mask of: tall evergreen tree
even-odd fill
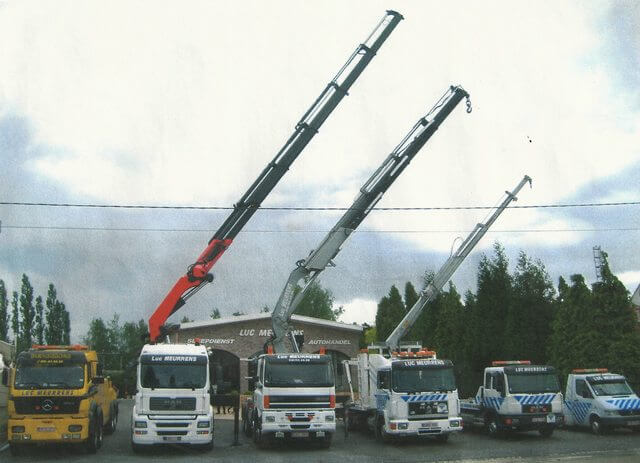
[[[35,318],[34,295],[34,291],[26,274],[22,275],[20,302],[20,314],[21,320],[20,329],[20,333],[18,337],[18,353],[31,347],[33,341],[35,329]]]
[[[11,324],[13,335],[13,339],[17,341],[20,333],[20,328],[21,322],[20,324],[19,301],[19,297],[17,292],[13,290],[12,295],[11,305],[12,309]]]
[[[512,303],[508,305],[507,319],[505,323],[504,344],[505,351],[504,355],[510,358],[528,359],[537,364],[543,364],[547,362],[547,353],[546,346],[551,333],[551,324],[553,313],[555,290],[543,264],[538,260],[534,262],[525,253],[521,251],[513,279],[513,296]]]
[[[41,296],[37,296],[35,303],[35,339],[37,343],[41,345],[44,344],[44,330],[45,326],[44,315],[44,310],[43,301]]]
[[[10,316],[9,313],[9,306],[8,293],[4,281],[0,278],[0,340],[7,341],[9,340]]]
[[[382,298],[378,305],[375,322],[376,326],[376,335],[379,341],[385,341],[387,338],[403,318],[406,312],[406,310],[400,293],[395,285],[393,285],[390,290],[388,295]]]
[[[411,282],[406,282],[404,290],[404,304],[407,311],[410,310],[419,298],[419,296],[414,286]]]
[[[71,327],[70,324],[70,315],[66,308],[64,303],[60,302],[59,305],[59,309],[61,316],[62,320],[63,332],[63,337],[62,342],[64,345],[68,345],[71,343],[70,338]]]

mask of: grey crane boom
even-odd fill
[[[317,248],[310,253],[308,257],[297,262],[296,267],[291,273],[272,313],[273,338],[272,342],[276,352],[283,352],[287,351],[285,343],[286,337],[292,333],[289,321],[310,286],[327,266],[333,265],[332,260],[339,252],[342,246],[352,232],[356,229],[378,202],[387,190],[463,98],[467,98],[467,111],[470,112],[469,94],[462,88],[451,86],[429,112],[417,122],[409,132],[361,188],[351,207],[343,215],[320,243]],[[300,280],[304,280],[304,285],[298,293],[294,294],[295,289]],[[294,350],[299,350],[293,335],[291,339]]]
[[[532,182],[531,178],[525,175],[524,177],[512,192],[506,191],[505,196],[498,207],[490,214],[484,223],[479,223],[449,258],[436,274],[433,279],[421,293],[419,298],[410,309],[403,319],[389,336],[384,343],[392,350],[398,347],[399,342],[403,338],[413,325],[426,306],[428,302],[434,299],[442,288],[455,272],[459,266],[496,220],[512,201],[517,201],[517,195],[524,185]]]

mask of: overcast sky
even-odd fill
[[[404,1],[66,2],[0,2],[0,201],[185,206],[229,206],[236,202],[291,134],[297,121],[389,8],[405,17],[332,115],[265,202],[265,206],[348,207],[366,179],[450,85],[461,85],[471,93],[473,113],[458,106],[378,205],[382,207],[492,206],[527,173],[533,178],[533,189],[523,188],[517,205],[640,202],[640,3],[633,1],[597,2],[408,2]],[[38,294],[46,295],[47,284],[53,281],[72,316],[72,336],[79,341],[93,317],[146,320],[224,220],[229,211],[86,208],[0,205],[0,276],[11,290],[18,290],[21,273],[29,275]],[[447,257],[456,236],[464,237],[487,213],[482,210],[424,211],[373,211],[320,280],[346,309],[343,321],[373,322],[376,303],[393,284],[418,283],[425,270],[437,270]],[[503,244],[513,265],[520,250],[543,261],[554,282],[577,272],[595,281],[592,247],[599,244],[609,255],[610,265],[631,292],[640,284],[640,205],[512,209],[505,212],[453,278],[460,292],[475,290],[477,263],[497,239]],[[342,212],[258,211],[214,269],[216,281],[197,294],[172,318],[206,319],[214,306],[226,316],[237,310],[249,313],[274,305],[290,271],[323,237]]]

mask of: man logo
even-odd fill
[[[44,400],[42,405],[42,409],[47,412],[51,411],[53,407],[53,402],[49,399],[45,399],[47,400]]]

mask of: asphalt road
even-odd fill
[[[372,436],[361,433],[351,433],[345,440],[342,423],[338,423],[338,433],[334,438],[331,448],[327,450],[312,447],[306,442],[297,442],[292,446],[278,445],[266,450],[257,450],[249,439],[240,434],[238,447],[233,445],[233,420],[216,419],[215,448],[210,452],[203,452],[175,446],[158,447],[141,455],[133,454],[130,445],[130,417],[132,400],[123,400],[120,404],[120,420],[115,434],[105,437],[103,446],[96,455],[88,456],[75,449],[61,446],[47,446],[33,448],[24,455],[12,457],[7,449],[0,453],[0,462],[35,462],[58,461],[81,462],[86,461],[111,463],[128,462],[175,462],[187,460],[191,463],[202,462],[245,462],[257,458],[261,462],[377,462],[469,462],[474,461],[504,463],[509,462],[561,462],[566,461],[599,463],[603,462],[630,463],[640,461],[640,435],[622,430],[602,436],[593,436],[586,431],[558,430],[550,439],[543,439],[535,432],[518,434],[498,439],[492,439],[480,432],[466,432],[455,435],[446,443],[439,443],[429,439],[406,441],[388,444],[377,443]]]

